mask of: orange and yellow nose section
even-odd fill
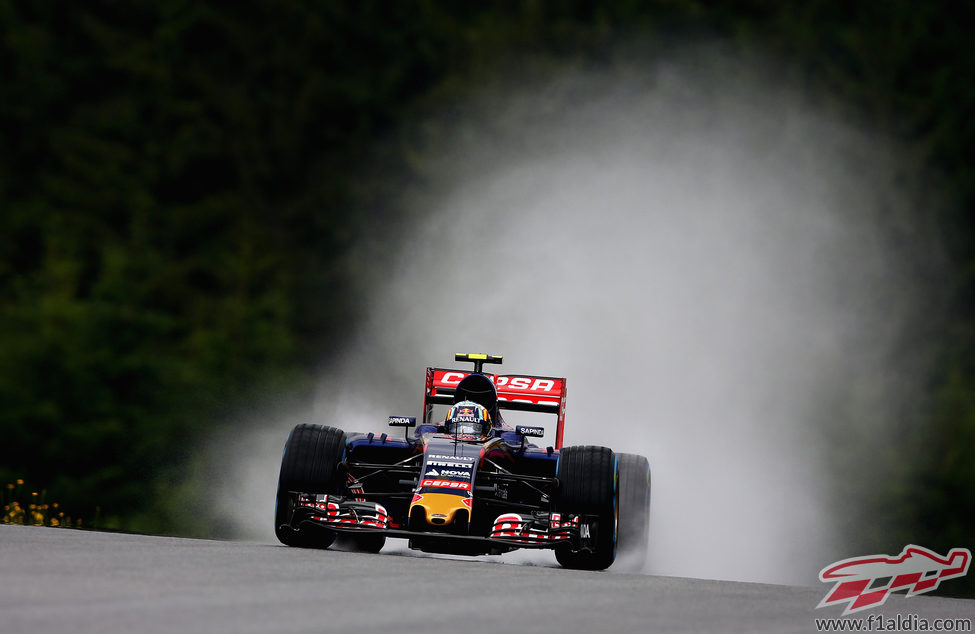
[[[455,493],[445,493],[427,492],[429,493],[415,494],[408,513],[411,520],[411,525],[417,524],[421,518],[429,526],[443,526],[452,525],[456,522],[465,524],[469,523],[471,498],[466,495],[459,495]]]

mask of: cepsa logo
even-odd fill
[[[932,551],[916,545],[907,545],[899,556],[875,555],[847,559],[831,564],[820,571],[819,578],[823,583],[836,583],[817,608],[846,603],[843,615],[878,606],[883,605],[891,592],[907,590],[907,598],[934,590],[943,580],[961,577],[967,575],[972,553],[966,548],[955,548],[943,557]]]
[[[503,388],[536,392],[552,392],[556,386],[556,382],[550,379],[528,377],[508,376],[498,376],[496,380],[496,387]],[[440,381],[446,386],[450,386],[458,384],[467,374],[460,372],[445,372]]]
[[[497,386],[500,388],[505,388],[523,390],[549,392],[553,390],[555,386],[555,381],[549,379],[521,377],[514,377],[503,376],[498,377]]]
[[[461,490],[470,490],[470,484],[467,482],[433,479],[424,479],[421,483],[421,487],[447,488]]]

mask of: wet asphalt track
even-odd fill
[[[463,560],[410,556],[402,551],[377,555],[294,549],[268,543],[211,541],[0,525],[0,634],[51,632],[400,632],[815,632],[815,617],[838,617],[839,609],[813,609],[827,589],[562,570],[550,567],[500,563],[494,558]],[[894,595],[879,612],[889,615],[913,613],[930,618],[975,617],[975,601],[922,597],[908,599]]]

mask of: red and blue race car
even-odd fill
[[[349,433],[334,427],[311,424],[296,425],[284,445],[275,509],[275,533],[286,546],[328,548],[340,534],[357,551],[379,552],[388,536],[409,539],[409,547],[427,552],[467,555],[499,554],[520,548],[552,549],[563,567],[600,570],[610,567],[621,552],[630,567],[641,568],[645,560],[649,526],[650,470],[647,458],[598,446],[562,446],[566,395],[566,378],[542,376],[489,374],[483,371],[484,364],[501,364],[502,357],[485,354],[457,354],[454,360],[473,362],[473,371],[427,367],[422,417],[389,416],[389,426],[407,428],[405,437],[371,433]],[[541,448],[528,440],[545,436],[543,426],[507,425],[501,412],[508,410],[547,413],[557,417],[554,445]],[[435,416],[436,406],[446,406],[446,414]]]

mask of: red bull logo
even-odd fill
[[[891,592],[906,590],[909,597],[932,591],[944,580],[962,577],[967,574],[972,553],[966,548],[954,548],[945,557],[921,546],[907,545],[899,556],[875,555],[851,558],[836,562],[822,569],[819,574],[820,582],[836,584],[816,608],[846,604],[843,615],[883,605]]]

